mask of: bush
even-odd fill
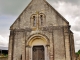
[[[80,54],[80,50],[77,50],[79,51],[75,53],[78,55]]]

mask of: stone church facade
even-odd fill
[[[56,11],[46,0],[32,0],[29,4],[20,15],[11,26],[10,28],[9,45],[9,49],[8,60],[75,60],[75,55],[74,42],[73,33],[71,32],[69,22]]]

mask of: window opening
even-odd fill
[[[43,15],[40,15],[41,25],[43,25]]]
[[[37,25],[36,24],[36,19],[34,15],[33,17],[33,26]]]

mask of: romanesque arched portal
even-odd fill
[[[29,59],[29,60],[46,60],[47,59],[48,60],[49,56],[48,56],[48,50],[47,50],[49,45],[49,40],[45,36],[39,34],[36,35],[36,34],[30,37],[29,37],[29,39],[26,41],[26,45],[28,45],[26,46],[26,60]],[[28,55],[29,55],[29,56]],[[28,58],[29,57],[29,58]]]

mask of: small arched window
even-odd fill
[[[43,25],[43,15],[40,15],[41,25]]]
[[[37,17],[33,16],[33,26],[36,26],[36,18]]]

